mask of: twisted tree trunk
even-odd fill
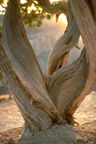
[[[3,28],[3,39],[4,47],[2,44],[2,37],[0,43],[0,69],[1,69],[12,94],[18,106],[25,121],[25,125],[24,130],[22,134],[22,138],[23,137],[34,134],[39,131],[52,127],[55,123],[60,124],[69,123],[74,124],[73,114],[85,97],[89,92],[95,81],[96,75],[96,47],[95,43],[96,39],[96,15],[95,11],[96,3],[94,0],[89,1],[81,0],[80,1],[74,0],[66,2],[62,10],[67,16],[68,20],[68,25],[66,31],[62,37],[57,41],[49,57],[48,64],[48,75],[45,77],[41,69],[34,52],[31,46],[27,37],[20,13],[19,6],[19,0],[9,0],[8,6],[4,17]],[[81,34],[85,46],[79,58],[70,65],[67,65],[68,57],[70,52],[73,47],[77,45],[79,38],[80,34]],[[50,11],[50,6],[48,3],[48,7],[46,7],[40,3],[44,10]],[[55,11],[51,9],[51,13]]]

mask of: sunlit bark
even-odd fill
[[[48,71],[49,75],[50,75],[61,67],[66,65],[67,64],[70,50],[76,46],[79,40],[80,33],[76,23],[74,19],[70,20],[68,25],[67,28],[66,32],[64,34],[56,43],[53,49],[50,54],[48,62]]]
[[[94,9],[93,0],[92,0],[90,5],[90,3],[84,0],[76,1],[78,0],[71,0],[67,3],[67,10],[65,10],[68,20],[68,25],[66,31],[62,37],[57,41],[50,55],[48,63],[48,76],[45,77],[41,69],[34,52],[28,39],[26,33],[22,20],[19,9],[19,0],[9,0],[8,6],[4,17],[3,28],[3,39],[4,47],[2,44],[2,38],[0,42],[1,43],[0,48],[0,68],[2,71],[4,76],[7,83],[10,88],[10,92],[12,93],[17,104],[25,121],[25,125],[22,137],[26,135],[33,134],[41,130],[49,128],[56,123],[62,124],[67,123],[74,124],[73,115],[75,111],[83,100],[90,90],[95,81],[96,77],[96,48],[95,44],[96,40],[96,14]],[[85,46],[79,58],[69,65],[67,65],[68,58],[70,50],[75,46],[76,46],[79,39],[80,32]],[[43,7],[49,9],[49,5],[44,4]],[[68,8],[70,12],[68,14]]]

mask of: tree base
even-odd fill
[[[26,131],[28,132],[27,134],[29,135],[25,135],[25,137],[23,137],[15,144],[90,144],[92,141],[92,143],[96,142],[96,121],[89,123],[83,125],[79,127],[77,127],[69,125],[55,125],[51,128],[44,131],[38,132],[36,135],[32,136],[32,134],[28,134],[30,132]]]
[[[69,143],[67,144],[72,144],[74,140],[74,131],[73,126],[68,125],[62,126],[64,125],[54,125],[53,127],[44,131],[39,132],[33,136],[31,132],[26,128],[23,129],[25,129],[20,139],[17,143],[18,144],[60,144],[58,143],[62,144],[67,143],[65,144]]]

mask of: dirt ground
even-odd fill
[[[12,99],[14,98],[11,99],[7,97],[7,96],[6,94],[5,99],[5,101],[3,96],[3,100],[1,101],[0,102],[0,132],[7,131],[14,128],[22,127],[24,123],[23,119],[18,109],[14,100]]]
[[[0,98],[0,144],[8,144],[8,142],[10,139],[10,143],[9,144],[12,144],[12,138],[15,141],[17,141],[19,138],[22,131],[22,130],[24,123],[23,119],[19,111],[13,98],[11,99],[10,100],[9,95],[1,95]],[[86,142],[87,140],[86,144],[96,144],[96,92],[92,92],[92,93],[88,95],[80,106],[77,110],[74,116],[75,116],[77,122],[79,122],[80,126],[80,127],[76,133],[76,137],[81,139],[82,141],[82,138],[87,139]],[[69,135],[71,135],[72,131],[68,131]],[[80,144],[83,144],[83,140],[82,142],[81,141]],[[39,144],[35,142],[34,144]],[[80,143],[78,142],[75,143],[78,144]],[[38,137],[42,137],[42,134],[41,136]],[[66,129],[65,127],[63,128]],[[88,127],[87,125],[88,123]],[[68,130],[64,130],[66,131]],[[65,133],[64,135],[66,135]],[[67,144],[66,142],[65,144]],[[62,132],[62,129],[61,130]]]
[[[7,142],[10,141],[10,144],[11,144],[11,143],[13,139],[16,143],[22,131],[22,127],[18,127],[20,128],[15,128],[2,132],[0,132],[0,144],[4,144],[7,143],[5,144],[9,143]]]
[[[68,127],[64,126],[62,127],[58,126],[52,129],[53,137],[51,134],[51,137],[49,131],[44,132],[44,134],[40,133],[41,134],[34,136],[36,137],[32,137],[32,144],[41,144],[40,142],[41,140],[44,144],[51,143],[46,142],[46,141],[50,135],[50,140],[51,142],[51,138],[53,138],[52,140],[53,142],[53,139],[58,140],[55,142],[51,144],[56,144],[57,141],[62,139],[63,139],[63,141],[63,142],[59,144],[95,144],[96,144],[96,92],[91,92],[85,99],[75,113],[74,116],[76,119],[76,120],[80,125],[80,127],[71,128],[71,126]],[[3,87],[0,92],[1,92],[0,97],[0,144],[14,144],[15,141],[16,142],[17,142],[21,134],[24,123],[24,121],[19,111],[13,98],[9,98],[11,97],[8,94],[8,90]],[[68,136],[65,135],[70,135],[70,143],[68,141]],[[22,142],[19,144],[24,144],[25,140]],[[73,132],[75,136],[74,137],[72,136]],[[57,132],[57,137],[55,137],[55,136]],[[45,138],[45,143],[44,142],[44,136]],[[66,139],[67,143],[65,142],[64,142]],[[62,132],[63,134],[63,135],[61,134]],[[60,133],[60,137],[59,135]],[[38,137],[38,141],[37,139]],[[14,142],[12,141],[14,140]]]
[[[12,143],[12,139],[16,142],[18,139],[22,131],[23,126],[24,122],[22,117],[19,111],[13,98],[11,96],[11,99],[8,93],[8,88],[6,86],[2,86],[1,88],[0,86],[0,144],[4,144],[9,142],[7,141],[10,141],[10,144]]]
[[[10,99],[10,97],[7,93],[7,95],[0,95],[0,144],[4,144],[8,142],[10,139],[14,139],[12,140],[17,141],[22,131],[22,129],[24,122],[22,117],[18,109],[14,100],[12,99],[14,98]]]

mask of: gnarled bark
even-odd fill
[[[71,18],[69,20],[69,25],[68,23],[67,29],[63,36],[57,41],[53,49],[50,54],[48,61],[48,73],[49,75],[53,74],[53,72],[57,71],[59,68],[66,65],[68,61],[69,53],[72,48],[76,46],[79,40],[79,37],[80,35],[78,27],[74,19],[70,20]]]
[[[3,63],[0,65],[1,71],[2,69],[3,74],[12,94],[13,95],[18,106],[24,119],[27,126],[28,126],[32,133],[33,134],[38,131],[44,129],[51,127],[52,123],[52,121],[50,117],[48,116],[47,112],[45,112],[42,108],[42,107],[40,108],[39,104],[32,100],[32,98],[30,94],[22,84],[22,83],[18,78],[15,73],[12,69],[10,61],[7,57],[7,55],[6,55],[2,46],[1,44],[0,46],[0,61]]]
[[[4,48],[6,52],[7,56],[10,60],[11,66],[13,70],[16,74],[18,78],[22,83],[22,84],[31,95],[32,99],[32,101],[34,101],[39,104],[44,109],[51,115],[59,115],[59,113],[52,101],[49,97],[48,95],[48,91],[46,85],[43,74],[40,67],[34,52],[28,40],[24,27],[21,16],[19,10],[19,2],[14,0],[10,0],[8,6],[5,17],[4,18],[3,33],[3,37],[5,46]],[[15,30],[14,28],[15,26]]]
[[[8,6],[5,17],[4,18],[3,33],[3,37],[5,46],[4,49],[1,45],[1,54],[1,60],[5,58],[6,57],[7,64],[6,62],[2,63],[1,68],[7,81],[10,88],[11,92],[14,96],[18,106],[27,125],[31,130],[33,134],[37,131],[45,129],[51,127],[52,124],[53,126],[54,121],[57,121],[57,123],[64,123],[64,121],[59,112],[48,95],[48,91],[47,89],[45,80],[42,72],[36,57],[32,48],[27,38],[27,36],[23,25],[21,16],[19,10],[19,1],[11,0],[10,0]],[[15,17],[12,16],[14,15]],[[10,70],[10,75],[9,73]]]
[[[70,1],[70,2],[72,10],[73,13],[79,28],[79,30],[80,30],[83,41],[86,48],[86,60],[88,65],[88,69],[86,83],[83,90],[82,91],[78,97],[79,98],[76,98],[72,104],[72,105],[70,104],[69,108],[67,110],[68,113],[72,113],[72,114],[74,113],[76,109],[83,100],[87,94],[88,94],[92,87],[95,82],[96,78],[96,52],[95,54],[96,48],[96,43],[95,45],[96,37],[96,25],[95,21],[96,17],[96,13],[95,15],[94,12],[92,12],[87,2],[88,1],[82,0],[77,2],[76,0],[71,1],[71,0]],[[90,1],[93,3],[95,2],[96,3],[95,1]],[[96,5],[94,5],[94,8],[96,8]],[[94,13],[94,17],[92,16]]]
[[[28,40],[24,27],[20,13],[19,8],[19,0],[9,0],[8,6],[4,17],[3,30],[3,37],[4,47],[0,44],[0,67],[7,82],[10,88],[11,93],[13,94],[18,106],[25,121],[25,127],[22,136],[29,134],[33,134],[37,132],[51,127],[55,123],[65,124],[65,122],[69,123],[73,123],[73,115],[77,107],[78,107],[90,90],[95,81],[96,75],[96,52],[95,54],[96,48],[95,44],[96,38],[96,30],[95,15],[89,6],[89,2],[88,4],[87,1],[83,0],[77,2],[77,0],[70,0],[70,6],[68,2],[67,6],[72,8],[72,12],[66,13],[69,21],[66,32],[57,42],[49,57],[48,68],[49,73],[45,80],[45,78],[36,57],[34,52]],[[79,58],[71,64],[67,65],[68,56],[71,49],[76,46],[80,35],[81,33],[85,46]],[[92,38],[90,41],[90,36]]]

